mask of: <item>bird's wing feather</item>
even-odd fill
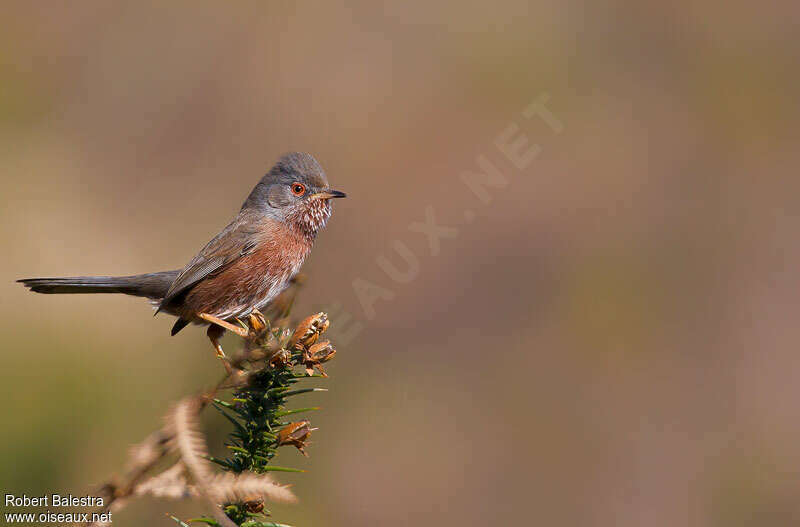
[[[255,249],[257,228],[253,225],[257,222],[248,221],[240,216],[233,221],[206,245],[186,266],[175,279],[160,304],[157,312],[167,305],[178,296],[205,278],[219,272],[240,258],[250,253]]]

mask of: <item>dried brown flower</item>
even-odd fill
[[[276,351],[268,361],[268,365],[273,368],[281,368],[285,367],[291,363],[291,353],[285,349],[281,349]]]
[[[322,376],[327,377],[327,375],[321,365],[321,364],[330,360],[335,356],[336,351],[329,341],[322,341],[313,345],[303,353],[303,363],[306,368],[306,372],[309,376],[313,375],[314,367],[318,370]]]
[[[329,326],[328,316],[324,312],[320,312],[305,319],[297,326],[289,342],[290,347],[294,347],[298,345],[309,346],[316,342],[320,333],[324,332]]]
[[[249,316],[249,320],[252,331],[256,333],[259,333],[266,328],[266,320],[264,315],[258,310],[254,308]]]
[[[264,500],[259,496],[249,496],[244,498],[243,505],[246,511],[253,514],[262,512],[264,508]]]
[[[291,423],[278,432],[278,446],[291,445],[296,447],[303,455],[308,457],[304,449],[312,431],[317,429],[311,428],[308,420]]]

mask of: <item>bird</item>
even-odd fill
[[[182,269],[125,276],[86,276],[51,278],[29,278],[17,280],[33,292],[46,294],[117,293],[147,298],[155,308],[155,314],[162,312],[178,317],[171,331],[173,336],[189,324],[208,325],[207,333],[218,358],[225,359],[225,354],[219,341],[226,329],[246,337],[249,331],[239,322],[267,307],[292,281],[310,252],[319,231],[324,228],[332,213],[331,199],[347,197],[345,193],[330,188],[326,175],[318,161],[309,153],[293,152],[282,156],[259,181],[247,197],[235,218],[203,247]]]

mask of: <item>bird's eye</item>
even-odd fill
[[[306,187],[303,184],[299,183],[293,183],[291,187],[292,193],[298,196],[300,196],[304,195],[306,191]]]

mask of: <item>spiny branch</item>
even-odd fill
[[[119,480],[113,479],[103,485],[100,491],[106,504],[96,513],[120,511],[131,498],[145,495],[176,498],[201,497],[211,503],[214,519],[203,518],[207,524],[224,527],[281,525],[261,519],[265,513],[264,501],[292,503],[297,500],[289,488],[278,484],[266,472],[299,470],[275,466],[270,463],[281,446],[294,446],[304,454],[308,439],[314,430],[308,420],[284,421],[288,416],[318,408],[287,410],[285,405],[289,397],[303,393],[323,390],[315,388],[291,389],[292,385],[304,378],[325,376],[321,364],[332,359],[336,352],[330,342],[318,340],[329,325],[327,315],[320,313],[307,318],[292,332],[282,327],[271,327],[256,310],[250,318],[250,328],[242,353],[230,361],[228,372],[214,388],[179,401],[166,413],[164,426],[131,449],[125,475]],[[211,401],[233,426],[226,446],[233,453],[229,459],[211,459],[199,422],[199,414]],[[169,454],[177,454],[178,461],[159,473],[157,468]],[[231,402],[216,398],[219,391],[229,389],[234,391]],[[212,462],[220,466],[227,472],[214,472]]]

